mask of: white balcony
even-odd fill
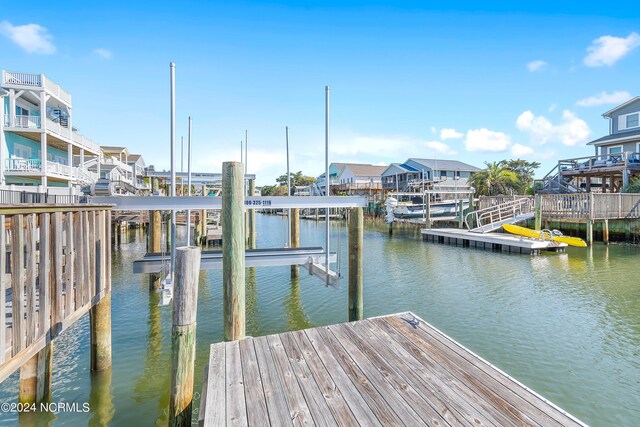
[[[74,168],[63,164],[50,161],[47,161],[47,175],[51,174],[52,175],[59,176],[67,178],[72,177],[72,173]]]
[[[49,118],[47,118],[47,131],[50,131],[51,133],[66,139],[70,141],[72,132],[69,128],[61,125],[60,123]]]
[[[18,128],[29,129],[40,129],[41,125],[41,121],[39,116],[23,115],[14,115],[14,127]]]
[[[28,174],[39,173],[41,170],[41,159],[35,159],[13,158],[11,159],[6,159],[5,172],[11,173]]]
[[[95,154],[100,154],[100,146],[96,143],[90,139],[76,132],[73,132],[73,142],[77,145],[81,147],[89,150]]]
[[[71,106],[71,95],[60,87],[60,86],[42,74],[15,72],[2,70],[2,86],[5,87],[21,89],[28,88],[35,88],[44,90],[48,93],[56,97]]]

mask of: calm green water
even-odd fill
[[[640,308],[639,247],[623,245],[570,250],[565,254],[533,257],[489,252],[422,242],[412,231],[388,237],[384,228],[368,228],[365,233],[365,316],[374,316],[410,310],[572,414],[594,426],[635,426],[640,418]],[[145,252],[144,236],[139,231],[130,231],[125,242],[113,252],[112,306],[113,372],[96,378],[90,375],[88,315],[55,340],[53,402],[90,402],[90,413],[62,413],[49,417],[52,425],[166,425],[170,363],[171,307],[156,307],[160,295],[148,291],[147,276],[131,274],[131,263]],[[247,333],[254,336],[347,321],[347,283],[339,290],[325,288],[319,280],[302,273],[300,281],[291,283],[288,267],[250,269],[247,276]],[[198,309],[196,391],[200,392],[202,372],[208,356],[208,344],[222,340],[221,271],[201,272]],[[287,225],[282,217],[258,215],[258,247],[282,247]],[[323,245],[324,223],[301,222],[302,245]],[[334,224],[332,248],[341,250],[342,275],[346,276],[347,233],[343,227]],[[0,402],[16,401],[18,379],[16,374],[0,385]],[[17,418],[11,414],[0,414],[0,426],[15,423]],[[36,420],[24,418],[22,424],[29,425]]]

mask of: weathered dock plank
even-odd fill
[[[246,425],[357,425],[502,426],[580,426],[584,424],[507,375],[411,313],[402,313],[373,319],[212,345],[202,393],[200,424],[208,426],[234,425],[241,421]]]

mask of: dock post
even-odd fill
[[[603,241],[607,246],[609,243],[609,228],[608,219],[604,219],[603,224]]]
[[[425,225],[427,229],[431,229],[432,224],[431,223],[431,203],[430,196],[428,196],[427,202],[425,206],[426,210],[425,215],[426,223]]]
[[[221,219],[223,226],[222,230],[223,278],[223,304],[224,326],[224,339],[228,341],[239,340],[245,338],[245,248],[244,223],[245,214],[243,185],[244,175],[244,168],[242,163],[236,162],[223,162],[222,189],[222,206]]]
[[[248,227],[249,231],[248,240],[248,246],[251,250],[256,248],[256,216],[255,209],[248,209]],[[249,192],[249,196],[253,197],[255,190],[255,179],[249,179],[249,186],[248,184]]]
[[[173,301],[171,342],[172,351],[169,426],[191,426],[196,340],[196,327],[198,288],[198,281],[200,266],[201,252],[200,248],[193,246],[176,248],[175,281]]]
[[[291,223],[291,237],[290,248],[298,248],[300,244],[300,212],[299,208],[291,208],[291,218],[289,219]],[[299,267],[296,265],[291,265],[291,278],[295,278],[299,277]]]
[[[587,244],[588,246],[592,246],[593,242],[593,221],[592,219],[588,219],[586,225],[586,236]]]
[[[461,199],[460,199],[458,205],[459,203],[459,214],[458,223],[459,229],[462,229],[463,228],[464,220],[464,208],[463,203],[465,202]]]
[[[149,212],[149,220],[150,224],[149,231],[149,251],[153,253],[161,253],[161,241],[162,235],[161,228],[162,222],[161,211],[155,210]],[[155,273],[151,273],[149,276],[149,288],[153,290],[161,288],[161,279],[159,274]]]
[[[363,320],[363,314],[363,208],[351,208],[349,222],[349,294],[348,299],[349,321]]]
[[[20,367],[19,388],[19,395],[18,399],[20,403],[38,403],[43,402],[49,399],[51,395],[52,363],[53,357],[53,344],[50,340],[41,351],[37,353],[28,360]]]
[[[534,197],[535,215],[535,230],[541,230],[542,222],[542,210],[541,195],[537,193]]]
[[[111,343],[111,293],[107,292],[105,296],[90,309],[90,325],[91,371],[101,371],[110,368],[112,364]]]
[[[201,237],[200,245],[203,246],[207,244],[208,231],[207,224],[207,212],[204,208],[200,213],[201,219],[200,217]]]

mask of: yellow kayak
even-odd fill
[[[508,232],[514,234],[530,238],[539,239],[541,238],[542,231],[535,230],[511,224],[503,224],[503,229]],[[566,236],[559,234],[553,234],[553,231],[551,235],[551,240],[560,243],[565,243],[571,246],[582,247],[587,247],[586,242],[580,238],[576,237]],[[546,230],[544,234],[547,234]]]

